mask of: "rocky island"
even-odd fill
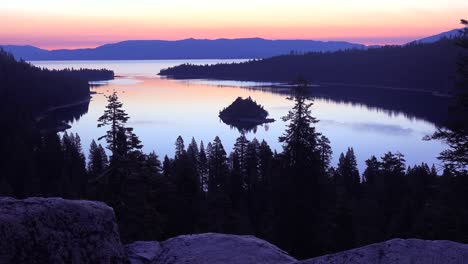
[[[249,97],[245,99],[238,97],[232,104],[220,111],[219,116],[223,122],[229,125],[237,128],[241,131],[250,130],[254,129],[259,125],[276,121],[271,118],[267,118],[269,114],[264,108],[264,107],[258,104],[249,96]]]

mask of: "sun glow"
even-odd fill
[[[459,27],[459,20],[468,14],[468,1],[458,0],[436,0],[390,1],[386,2],[365,0],[349,1],[340,0],[320,1],[312,0],[272,1],[260,0],[216,1],[212,0],[196,1],[181,0],[165,1],[122,1],[93,1],[89,0],[75,1],[66,1],[46,0],[42,1],[18,0],[0,4],[0,15],[2,22],[0,29],[0,44],[29,44],[49,49],[60,48],[94,47],[106,43],[132,39],[163,39],[172,40],[188,38],[226,38],[259,37],[274,39],[299,39],[346,40],[367,44],[402,43],[417,38],[453,29]]]

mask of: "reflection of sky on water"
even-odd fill
[[[249,140],[256,136],[259,140],[265,139],[273,149],[281,151],[281,146],[277,138],[283,134],[286,125],[281,119],[293,105],[292,100],[287,100],[285,95],[271,93],[241,88],[231,81],[219,88],[217,82],[193,81],[177,81],[156,77],[159,69],[186,62],[184,61],[101,61],[79,62],[33,62],[41,66],[51,68],[79,67],[88,68],[108,68],[114,70],[119,77],[106,85],[93,88],[95,93],[89,106],[89,112],[78,121],[72,123],[72,127],[69,131],[79,133],[85,150],[92,140],[104,135],[106,128],[97,128],[97,119],[103,113],[106,102],[104,95],[116,90],[130,118],[129,125],[135,127],[135,132],[143,142],[145,152],[155,151],[161,157],[167,154],[172,156],[174,152],[174,143],[179,134],[183,137],[187,146],[193,136],[198,141],[203,140],[205,145],[216,136],[220,137],[227,151],[231,150],[239,133],[237,129],[225,125],[218,117],[219,111],[233,102],[238,96],[245,97],[250,96],[265,108],[276,121],[265,126],[258,127],[255,133],[251,132],[246,135]],[[337,163],[338,155],[349,147],[353,147],[357,156],[359,167],[362,173],[365,165],[364,161],[373,155],[380,157],[387,151],[399,151],[405,154],[408,165],[425,162],[438,164],[436,157],[442,149],[441,142],[423,141],[422,137],[433,132],[435,128],[433,124],[421,120],[408,118],[401,114],[394,114],[357,104],[345,103],[338,103],[328,99],[316,99],[312,108],[312,114],[321,120],[317,125],[317,130],[325,135],[330,139],[334,153],[333,165]],[[217,61],[200,60],[191,63],[209,63]]]
[[[414,132],[412,128],[404,128],[399,125],[394,125],[374,123],[352,123],[338,122],[334,120],[321,120],[321,124],[325,126],[329,125],[332,126],[337,127],[339,126],[348,127],[357,131],[372,131],[377,133],[388,134],[400,135],[405,136],[409,135]]]

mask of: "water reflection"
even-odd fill
[[[199,143],[202,139],[206,146],[216,135],[220,137],[226,150],[231,150],[240,132],[244,132],[249,140],[255,138],[267,141],[273,150],[281,151],[282,147],[277,138],[283,134],[287,124],[281,120],[294,103],[286,99],[289,88],[277,90],[256,87],[236,86],[236,82],[223,83],[194,80],[173,80],[156,77],[161,67],[167,67],[177,63],[165,61],[121,62],[88,62],[51,62],[38,63],[42,67],[71,67],[108,68],[114,70],[119,77],[115,80],[92,88],[93,93],[91,102],[74,118],[65,118],[72,127],[68,131],[79,133],[85,152],[92,140],[104,135],[106,128],[97,128],[97,119],[103,112],[107,102],[105,96],[115,90],[130,117],[129,124],[144,143],[144,152],[148,153],[154,150],[161,157],[174,154],[174,143],[179,134],[188,142],[193,136]],[[333,152],[333,164],[336,164],[340,153],[345,151],[350,146],[354,147],[361,173],[365,167],[365,160],[372,155],[380,156],[387,151],[399,151],[405,154],[409,165],[425,162],[437,163],[436,157],[443,148],[441,142],[421,140],[423,136],[432,133],[442,116],[435,113],[444,107],[438,98],[425,98],[431,107],[426,107],[409,100],[412,95],[370,92],[366,95],[358,94],[351,87],[342,87],[342,93],[332,87],[313,87],[314,106],[312,107],[313,115],[322,121],[317,124],[317,130],[327,136],[331,141]],[[231,103],[239,96],[245,98],[250,96],[267,109],[275,122],[245,131],[225,125],[218,117],[219,111]]]
[[[232,129],[238,130],[237,131],[241,134],[246,134],[251,133],[256,134],[259,127],[263,128],[265,132],[268,132],[269,128],[268,124],[273,122],[275,121],[272,121],[260,124],[254,123],[242,122],[244,123],[238,122],[232,123],[229,121],[220,119],[220,121],[227,125]]]
[[[411,128],[404,128],[398,125],[381,124],[373,122],[365,123],[349,123],[339,122],[332,120],[321,120],[322,124],[326,125],[337,126],[344,126],[349,127],[357,131],[371,131],[383,134],[389,134],[407,136],[414,132]]]
[[[38,119],[37,123],[38,127],[41,132],[46,133],[52,131],[64,131],[67,129],[71,128],[70,123],[74,123],[79,121],[82,116],[88,113],[90,101],[88,100],[82,100],[84,101],[75,104],[51,109],[43,113]]]
[[[448,106],[450,102],[450,98],[442,96],[436,96],[430,93],[424,92],[383,89],[378,89],[367,87],[358,87],[333,85],[318,86],[310,87],[308,92],[310,97],[315,99],[319,98],[332,103],[340,103],[349,104],[352,106],[364,107],[372,111],[382,112],[390,116],[404,115],[407,119],[421,119],[438,125],[443,126],[448,117]],[[291,88],[282,86],[253,86],[248,89],[261,90],[267,92],[289,95],[291,92]]]

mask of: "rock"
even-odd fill
[[[0,263],[46,263],[50,264],[61,263],[109,263],[113,264],[128,263],[121,245],[117,226],[113,209],[103,203],[88,201],[74,201],[57,198],[30,198],[23,200],[19,200],[11,198],[0,198]]]
[[[126,246],[127,253],[132,264],[184,264],[188,263],[193,264],[215,264],[219,263],[226,264],[283,264],[296,263],[297,260],[288,255],[288,254],[275,246],[267,242],[252,236],[244,236],[207,233],[208,234],[188,235],[183,235],[161,242],[137,242]]]
[[[55,264],[67,263],[76,264],[86,263],[121,264],[125,263],[140,264],[250,264],[382,264],[468,264],[468,245],[447,241],[433,241],[414,239],[395,239],[359,248],[306,260],[298,261],[274,245],[252,236],[243,236],[212,233],[180,236],[161,242],[154,241],[136,242],[122,247],[113,209],[103,203],[90,201],[74,201],[57,198],[30,198],[23,200],[8,198],[0,198],[0,264],[8,263]]]
[[[429,264],[464,264],[468,263],[468,245],[442,240],[434,241],[415,239],[393,239],[380,243],[373,244],[359,248],[341,252],[335,254],[327,255],[298,262],[298,264]]]
[[[156,261],[157,256],[161,253],[161,247],[160,242],[154,241],[138,241],[132,243],[125,246],[125,251],[131,264],[147,264]]]

